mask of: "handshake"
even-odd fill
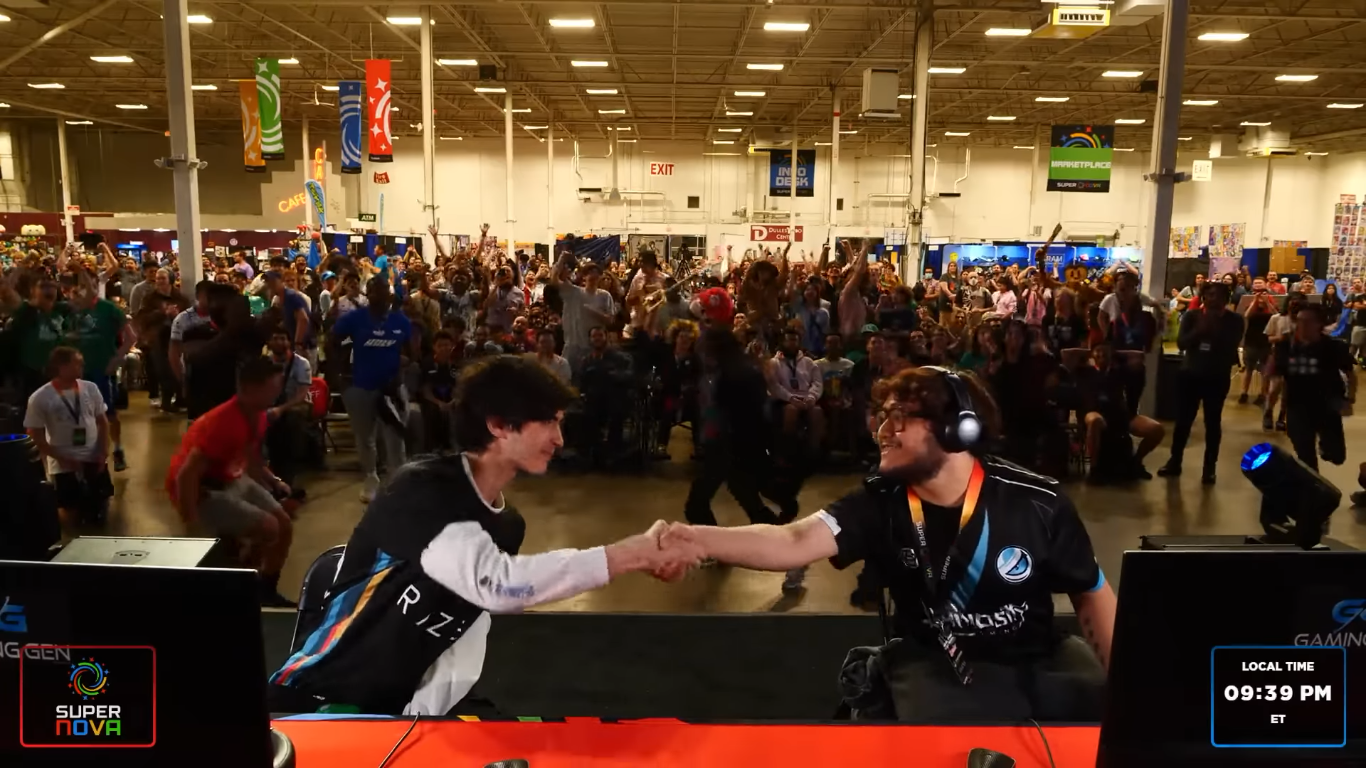
[[[688,525],[661,521],[652,525],[645,533],[629,537],[608,548],[609,570],[613,576],[630,571],[646,571],[662,581],[676,581],[707,557],[696,528]]]

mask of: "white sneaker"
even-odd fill
[[[368,504],[373,500],[379,486],[379,479],[377,475],[370,475],[365,479],[360,497],[362,502]]]
[[[805,566],[787,571],[782,586],[783,593],[791,593],[803,589],[805,576],[808,568]]]

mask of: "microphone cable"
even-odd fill
[[[1041,737],[1048,757],[1050,768],[1057,768],[1056,764],[1053,757],[1046,734],[1039,723],[1034,718],[1030,718],[1029,722],[1033,724]]]
[[[412,732],[421,716],[420,714],[414,716],[410,724],[403,734],[386,755],[378,766],[378,768],[385,768],[400,746]]]

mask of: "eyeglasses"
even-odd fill
[[[898,408],[878,410],[870,420],[870,428],[874,435],[879,434],[884,427],[889,427],[892,433],[898,433],[904,430],[909,416]]]

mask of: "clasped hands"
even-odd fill
[[[652,525],[649,530],[640,537],[641,570],[650,572],[653,576],[663,581],[677,581],[707,556],[692,526],[678,523],[669,523],[661,520]]]

